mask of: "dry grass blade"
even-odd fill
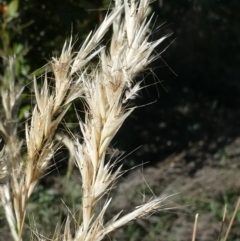
[[[193,232],[192,241],[195,241],[196,240],[197,228],[198,218],[198,214],[196,214],[195,219]]]
[[[236,216],[238,210],[240,206],[240,198],[239,198],[237,203],[233,214],[230,222],[226,233],[224,238],[223,241],[226,241],[229,235],[233,222]]]
[[[221,226],[218,237],[217,241],[220,241],[222,233],[224,223],[226,215],[227,210],[227,206],[225,204],[224,209],[223,216],[221,224]]]

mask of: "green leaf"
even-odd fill
[[[19,1],[17,0],[13,0],[9,3],[7,12],[9,17],[15,17],[18,9],[19,3]]]
[[[17,44],[19,43],[15,44],[14,43],[13,50],[15,54],[19,54],[24,50],[24,46],[21,44]]]

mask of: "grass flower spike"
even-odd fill
[[[131,213],[121,216],[121,211],[113,216],[110,220],[105,220],[105,214],[111,202],[110,196],[98,212],[97,209],[104,194],[110,195],[110,190],[115,184],[117,179],[122,175],[121,166],[114,168],[115,164],[122,158],[118,150],[111,147],[111,142],[126,119],[136,107],[130,107],[129,102],[138,96],[143,80],[136,82],[136,77],[156,58],[161,54],[154,54],[155,49],[167,36],[155,41],[150,41],[150,27],[153,16],[146,18],[150,0],[136,0],[116,0],[112,12],[108,14],[100,26],[94,33],[90,33],[77,53],[73,52],[72,40],[65,44],[59,58],[53,58],[50,63],[53,75],[54,85],[50,87],[49,73],[44,74],[42,86],[39,91],[39,83],[37,79],[33,80],[36,103],[33,109],[31,119],[25,126],[27,154],[21,155],[22,144],[17,136],[17,126],[11,127],[1,124],[0,128],[6,141],[6,146],[0,158],[0,188],[2,201],[14,241],[22,240],[28,201],[40,179],[47,171],[61,140],[61,136],[56,135],[57,129],[69,107],[75,99],[80,98],[84,104],[84,119],[78,119],[82,135],[82,139],[73,138],[73,144],[67,141],[81,176],[82,188],[82,194],[80,218],[73,216],[74,221],[80,219],[82,223],[76,223],[75,231],[70,229],[71,215],[67,219],[64,230],[50,238],[54,240],[77,241],[100,241],[109,233],[135,219],[144,217],[162,207],[162,203],[166,198],[156,198],[138,207]],[[23,89],[16,89],[12,87],[12,91],[17,91],[10,103],[7,102],[6,93],[2,91],[2,101],[7,118],[12,118],[11,113]],[[113,27],[112,37],[109,46],[102,46],[101,42],[104,36],[111,26]],[[37,235],[38,240],[44,240],[43,236]]]
[[[124,1],[124,13],[118,15],[113,23],[113,34],[109,50],[102,48],[100,53],[99,64],[94,68],[89,69],[89,73],[83,78],[84,98],[86,104],[85,121],[80,121],[80,125],[83,136],[83,141],[76,141],[76,161],[80,171],[82,178],[83,197],[82,198],[82,223],[76,232],[76,236],[72,240],[100,240],[108,233],[134,219],[139,218],[158,209],[161,205],[162,199],[156,199],[138,208],[125,216],[118,219],[119,214],[112,219],[108,224],[104,224],[104,214],[111,200],[110,198],[102,208],[101,212],[97,216],[95,208],[98,202],[104,194],[108,193],[116,180],[121,174],[121,166],[117,169],[113,171],[114,156],[109,155],[108,149],[113,138],[127,117],[131,114],[135,107],[129,108],[127,104],[133,96],[137,95],[140,88],[140,82],[135,83],[134,79],[156,56],[153,55],[154,48],[163,41],[167,36],[154,42],[148,42],[148,33],[151,20],[146,21],[146,12],[148,8],[149,1],[144,0],[139,2],[131,1]],[[116,1],[115,9],[122,9],[122,1]],[[128,94],[124,95],[127,90]]]

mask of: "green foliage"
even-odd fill
[[[30,70],[30,66],[27,61],[26,56],[28,49],[25,43],[26,41],[22,41],[17,37],[20,35],[21,31],[25,26],[19,22],[20,19],[18,10],[19,10],[19,0],[13,0],[8,4],[2,6],[3,12],[1,17],[0,28],[1,37],[0,42],[0,46],[1,60],[0,69],[2,80],[6,82],[9,77],[7,72],[8,60],[7,60],[10,56],[14,58],[13,70],[14,76],[18,81],[22,83],[26,83],[26,80],[30,78],[29,72]]]
[[[7,22],[9,22],[14,18],[17,16],[17,12],[19,5],[19,1],[17,0],[12,0],[8,5],[7,12],[8,13],[6,13],[8,17],[7,18]]]

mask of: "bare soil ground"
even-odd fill
[[[140,168],[133,171],[121,182],[116,190],[118,198],[114,200],[113,207],[114,212],[120,209],[129,210],[140,204],[143,199],[142,195],[146,194],[146,199],[151,198],[152,194],[163,196],[170,195],[167,207],[177,207],[171,211],[159,213],[150,217],[146,220],[137,220],[137,224],[135,228],[141,230],[142,235],[130,240],[167,240],[184,241],[191,240],[195,214],[199,213],[197,240],[204,241],[217,240],[220,231],[224,205],[228,204],[228,213],[224,224],[223,233],[225,232],[238,197],[240,193],[240,182],[239,175],[240,161],[239,157],[240,143],[240,138],[237,138],[234,142],[225,147],[223,154],[219,153],[215,153],[206,160],[203,167],[194,171],[194,175],[191,174],[195,164],[190,162],[186,164],[187,155],[191,154],[196,146],[173,155],[163,161],[152,167],[147,167],[144,171]],[[231,234],[228,240],[240,240],[240,215],[237,215]],[[127,240],[127,237],[123,238],[126,231],[121,230],[113,236],[118,240]],[[153,227],[159,227],[152,235]],[[150,186],[152,191],[148,192]],[[134,195],[133,190],[136,190]]]

